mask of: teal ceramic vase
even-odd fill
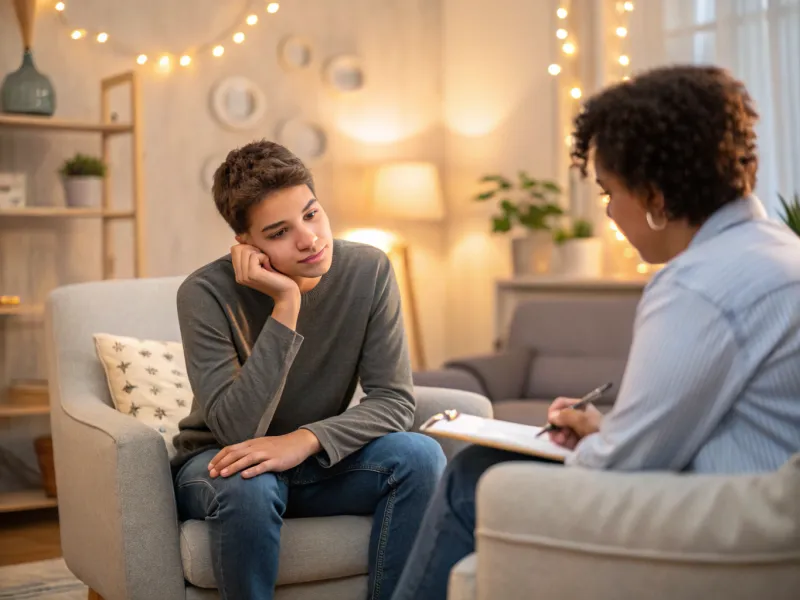
[[[10,73],[6,76],[0,89],[0,96],[3,112],[23,114],[51,116],[55,112],[56,100],[55,92],[49,78],[39,72],[35,66],[31,50],[27,47],[24,52],[21,66],[17,71]]]

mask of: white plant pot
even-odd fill
[[[514,238],[511,241],[513,276],[519,276],[541,274],[550,272],[553,247],[552,237],[549,231],[532,231],[523,236]]]
[[[599,237],[569,239],[558,246],[559,271],[564,275],[583,278],[596,278],[602,276],[602,241]]]
[[[68,177],[63,177],[63,183],[65,194],[66,203],[68,207],[99,208],[102,202],[103,186],[103,178],[95,176],[72,176]]]

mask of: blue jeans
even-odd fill
[[[479,480],[486,470],[499,463],[511,461],[541,461],[535,457],[478,446],[469,446],[458,454],[450,461],[429,505],[417,538],[392,600],[445,600],[450,571],[458,561],[475,551],[474,529],[475,523],[476,488]]]
[[[421,434],[401,432],[388,434],[375,440],[330,468],[323,468],[314,457],[284,473],[266,473],[251,479],[244,479],[238,474],[226,478],[209,476],[207,466],[218,450],[209,450],[191,458],[176,474],[175,485],[180,520],[203,519],[209,524],[212,548],[212,567],[223,600],[269,600],[273,598],[278,571],[280,534],[284,517],[295,518],[340,515],[370,515],[374,518],[369,545],[369,600],[391,598],[415,538],[421,515],[428,503],[446,462],[440,446],[432,439]]]

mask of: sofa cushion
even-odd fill
[[[367,574],[369,540],[373,517],[353,516],[336,516],[320,518],[286,519],[282,528],[279,560],[278,585],[284,585],[361,575]],[[209,526],[201,520],[189,520],[181,523],[180,540],[184,577],[193,585],[204,588],[217,588],[216,581],[212,568]]]
[[[493,410],[495,419],[507,421],[540,427],[544,425],[547,421],[547,409],[553,400],[521,399],[512,399],[493,403]],[[612,407],[607,404],[601,404],[596,407],[603,413],[607,413]]]
[[[595,356],[576,356],[538,354],[533,361],[525,396],[533,398],[555,398],[561,396],[579,398],[606,382],[610,382],[614,385],[598,402],[598,404],[612,404],[619,389],[627,360],[626,358],[606,358]]]
[[[186,369],[183,346],[180,342],[141,339],[104,333],[98,333],[93,336],[98,357],[104,369],[110,394],[116,409],[138,420],[159,432],[165,443],[170,458],[177,452],[172,441],[178,431],[178,423],[190,413],[193,396]]]

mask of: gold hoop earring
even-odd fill
[[[651,230],[656,231],[661,231],[666,227],[667,223],[666,217],[661,224],[656,225],[652,215],[648,210],[646,214],[646,219],[647,223]]]

